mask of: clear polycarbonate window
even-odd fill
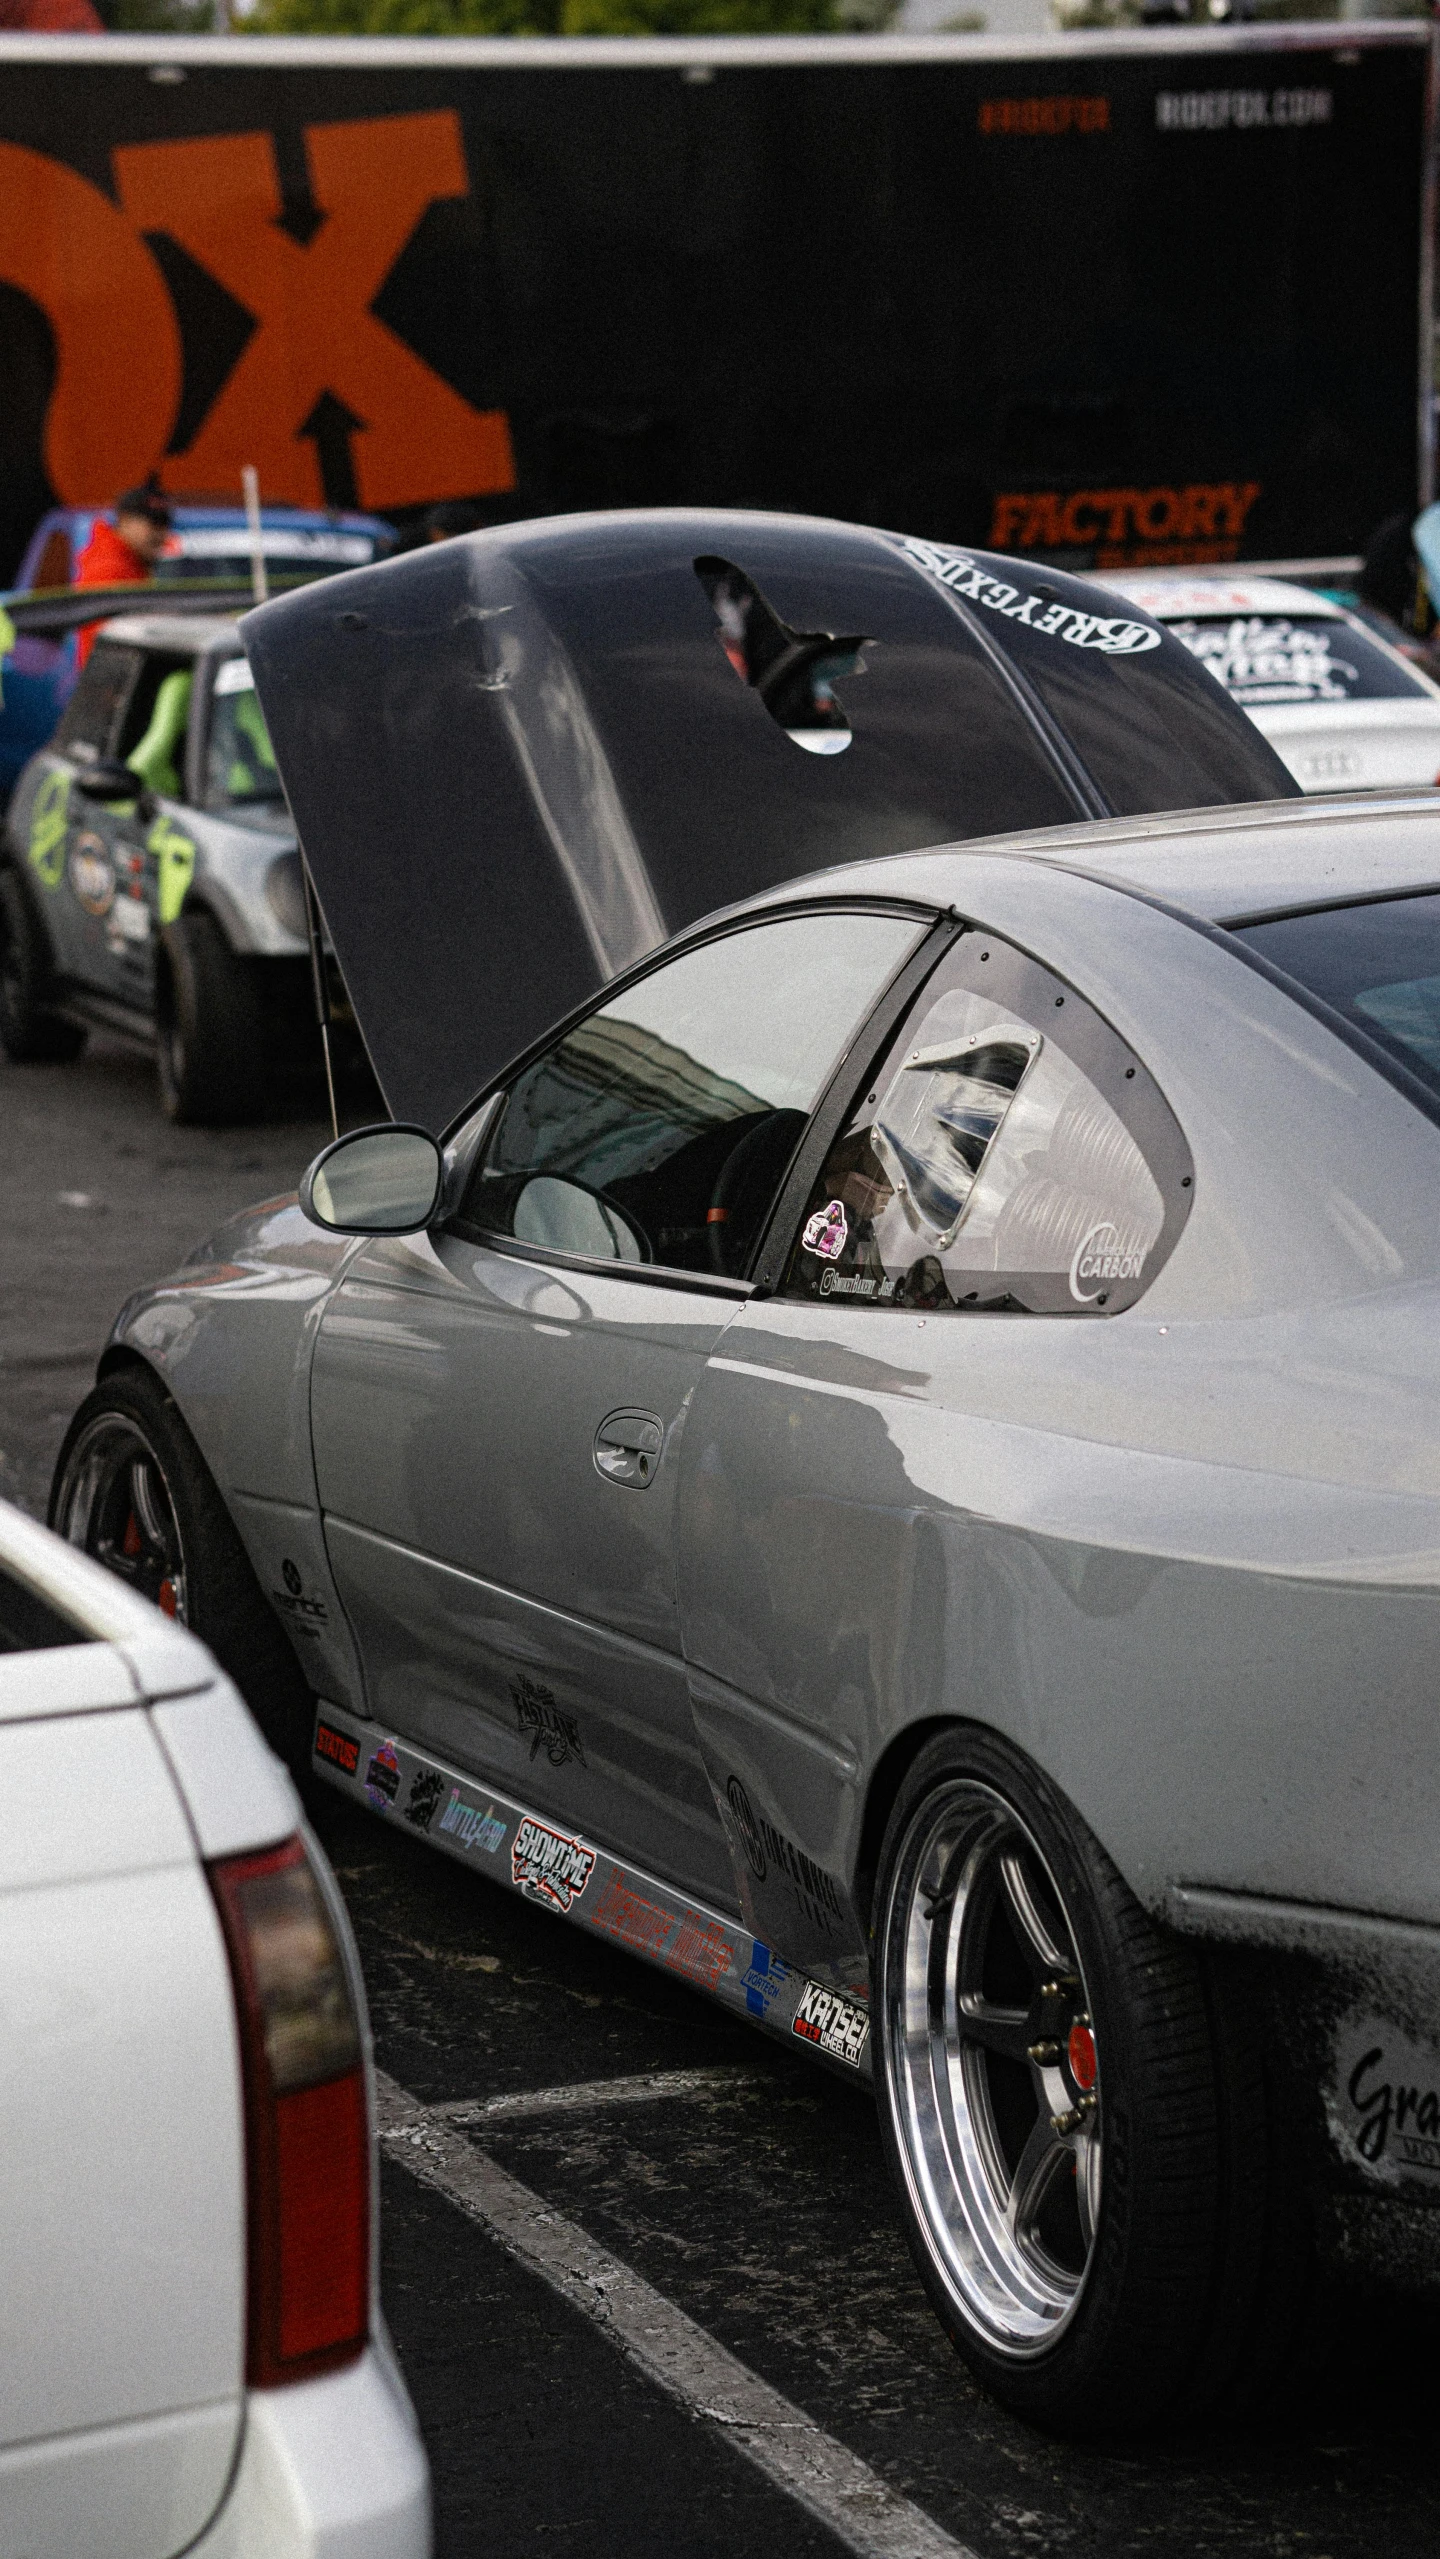
[[[1192,1182],[1183,1141],[1159,1093],[1137,1059],[1072,989],[995,938],[968,933],[936,973],[819,1173],[790,1261],[786,1289],[801,1296],[934,1309],[1109,1313],[1133,1302],[1158,1267],[1188,1206]]]

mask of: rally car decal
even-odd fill
[[[68,807],[71,783],[70,771],[56,766],[44,774],[38,786],[31,808],[28,849],[30,862],[42,885],[51,892],[59,887],[65,868],[65,846],[69,820]]]
[[[171,924],[178,917],[193,876],[197,850],[192,839],[167,816],[161,814],[146,836],[147,849],[157,860],[157,900],[159,921],[162,927]]]
[[[457,1860],[713,1996],[732,2012],[783,2036],[798,2036],[815,2055],[864,2080],[872,2077],[868,2008],[850,1981],[843,1994],[793,1968],[742,1924],[616,1857],[598,1843],[462,1774],[402,1739],[326,1703],[317,1710],[312,1756],[316,1774],[384,1814],[399,1814]]]

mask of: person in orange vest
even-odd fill
[[[172,511],[162,491],[152,482],[125,492],[115,501],[113,523],[99,516],[76,564],[73,584],[78,587],[149,582],[155,562],[165,547],[172,524]],[[97,622],[85,625],[79,632],[79,663],[83,668],[101,624]]]

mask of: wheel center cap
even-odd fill
[[[1098,2062],[1094,2035],[1089,2023],[1077,2020],[1070,2028],[1066,2049],[1070,2075],[1078,2090],[1087,2094],[1095,2088],[1098,2075]]]

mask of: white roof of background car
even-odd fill
[[[903,899],[964,912],[966,871],[979,862],[1023,861],[1103,880],[1211,923],[1372,898],[1440,889],[1440,804],[1432,792],[1398,791],[1326,795],[1128,818],[993,837],[851,865],[790,882],[728,911],[738,915],[817,894]]]
[[[242,647],[235,617],[215,614],[187,614],[137,610],[110,617],[103,625],[103,637],[133,646],[199,655],[210,649],[228,645],[238,653]]]
[[[1162,621],[1239,615],[1345,619],[1342,608],[1331,599],[1302,586],[1271,577],[1203,576],[1191,570],[1137,575],[1104,574],[1091,582],[1111,589],[1153,617]]]

